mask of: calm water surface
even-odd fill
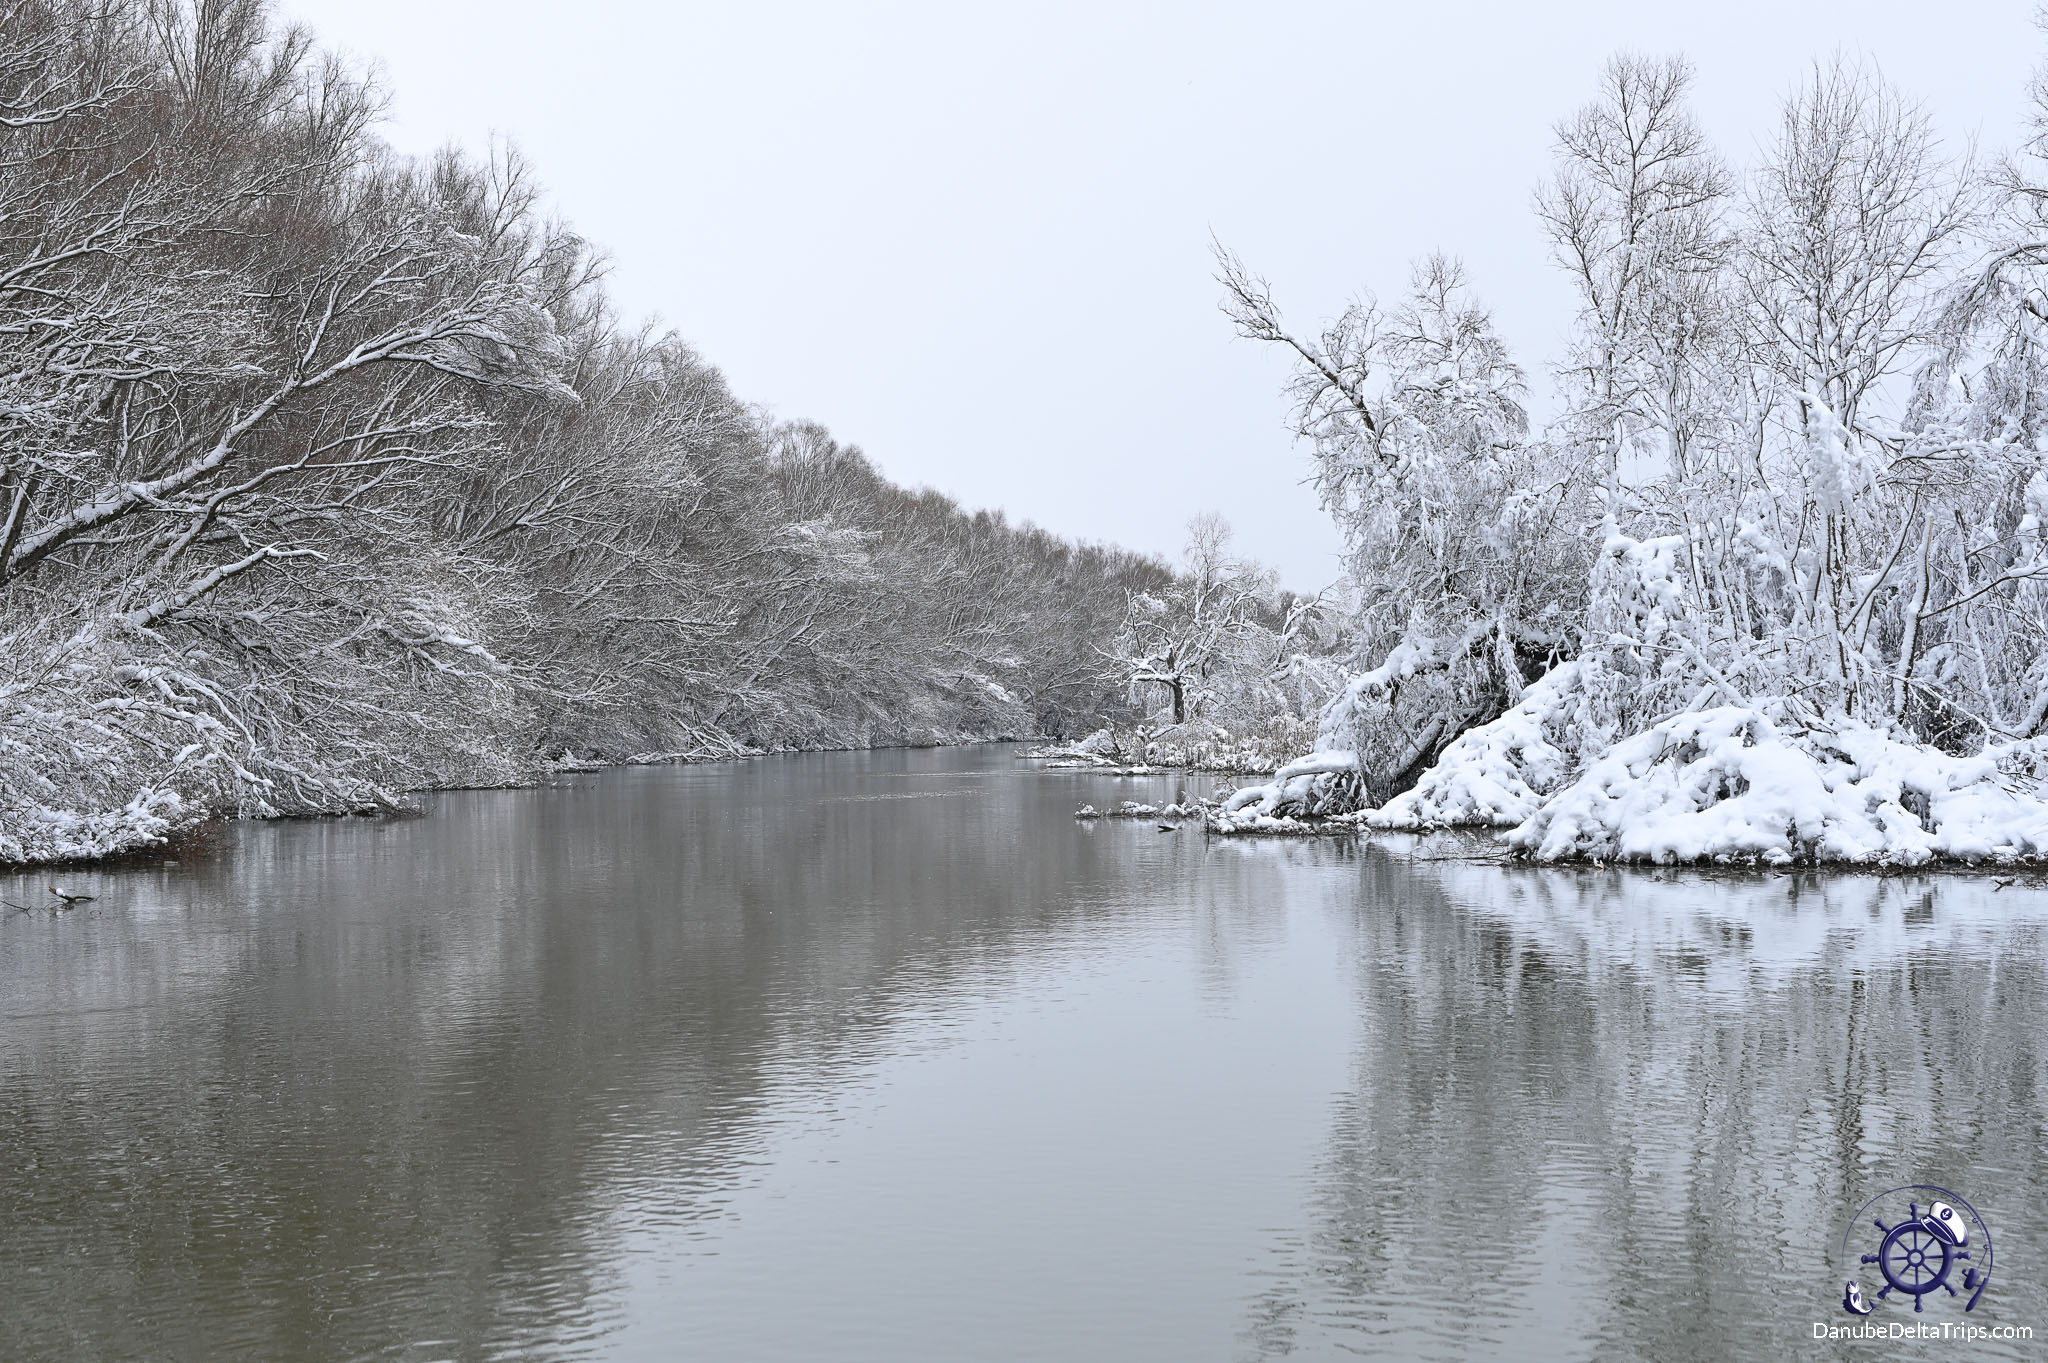
[[[733,765],[617,771],[544,790],[437,796],[424,819],[247,825],[183,865],[64,876],[101,897],[78,912],[0,917],[0,1358],[11,1360],[950,1360],[2025,1358],[2048,1346],[1817,1344],[1811,1323],[1839,1320],[1844,1220],[1873,1192],[1924,1181],[1963,1191],[1991,1225],[1999,1273],[1975,1315],[1932,1297],[1922,1321],[2027,1324],[2048,1341],[2048,891],[1981,878],[1718,877],[1502,868],[1425,846],[1234,842],[1070,818],[1077,804],[1175,796],[1184,783],[1037,771],[995,748],[787,757]],[[39,877],[0,879],[6,900],[48,901]]]

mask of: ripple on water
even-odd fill
[[[1548,872],[1425,854],[1424,845],[1222,843],[1070,817],[1078,804],[1182,798],[1177,782],[1014,771],[1004,751],[978,748],[609,772],[581,788],[439,796],[428,819],[241,826],[204,857],[78,876],[94,911],[0,918],[0,1357],[67,1359],[1074,1358],[1824,1358],[1809,1325],[1831,1318],[1841,1220],[1874,1190],[1924,1180],[1963,1190],[1990,1220],[2003,1264],[2026,1265],[2048,1241],[2043,893],[1975,878]],[[2014,1266],[1976,1317],[2048,1326],[2041,1282]],[[0,877],[0,898],[23,901],[41,881]]]

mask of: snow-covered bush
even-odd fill
[[[1359,787],[1362,779],[1357,755],[1347,750],[1310,753],[1279,768],[1269,783],[1241,788],[1224,799],[1216,816],[1222,831],[1235,831],[1247,821],[1289,820],[1351,814],[1360,807]]]
[[[1156,766],[1230,773],[1270,773],[1285,765],[1316,738],[1316,720],[1283,711],[1250,720],[1247,728],[1229,728],[1205,720],[1145,733],[1143,761]]]

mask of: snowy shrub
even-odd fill
[[[1246,729],[1233,729],[1209,722],[1168,727],[1148,735],[1144,747],[1144,762],[1159,766],[1232,773],[1268,773],[1278,770],[1316,738],[1315,721],[1284,712],[1250,720]]]

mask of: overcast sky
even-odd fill
[[[1280,566],[1290,586],[1316,588],[1333,576],[1338,541],[1305,485],[1307,458],[1285,433],[1281,358],[1230,335],[1207,251],[1212,232],[1270,279],[1293,320],[1310,326],[1362,288],[1394,294],[1414,257],[1439,248],[1460,256],[1524,365],[1537,376],[1559,348],[1570,303],[1528,207],[1533,184],[1546,173],[1554,122],[1590,98],[1598,67],[1614,49],[1687,53],[1698,67],[1697,110],[1725,152],[1740,162],[1767,136],[1778,100],[1813,59],[1843,48],[1871,59],[1930,110],[1950,141],[2012,142],[2042,40],[2023,1],[1918,3],[1703,0],[1687,4],[892,4],[582,0],[570,6],[501,0],[284,0],[332,45],[381,64],[393,102],[387,138],[407,152],[508,136],[533,158],[558,210],[614,257],[613,291],[628,315],[658,314],[724,370],[741,397],[825,423],[894,476],[1079,537],[1174,554],[1190,515],[1217,508],[1237,527],[1239,548]]]

